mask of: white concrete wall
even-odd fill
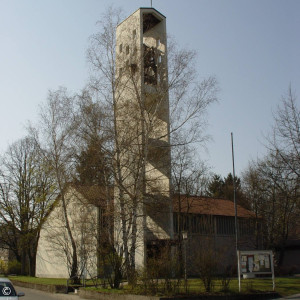
[[[117,75],[117,108],[116,112],[117,120],[118,140],[120,144],[122,174],[127,190],[138,197],[136,204],[137,208],[138,220],[136,258],[136,266],[144,266],[147,240],[155,238],[166,239],[173,237],[172,207],[170,199],[170,169],[169,128],[169,112],[168,83],[166,23],[165,17],[152,8],[142,8],[133,13],[118,26],[117,33],[116,65]],[[157,55],[162,57],[159,63],[157,56],[158,81],[156,85],[144,84],[144,45],[154,48]],[[118,200],[119,192],[116,186],[115,197],[115,238],[117,246],[122,243],[122,236],[120,220],[120,206]],[[148,31],[143,32],[143,20],[145,14],[153,14],[160,22]],[[128,214],[132,208],[132,196],[128,196]],[[153,195],[153,200],[148,200],[143,196],[146,192]],[[131,64],[137,65],[136,72],[132,72]],[[143,181],[147,183],[144,191]]]
[[[72,250],[65,224],[62,206],[59,198],[57,205],[48,218],[41,231],[37,252],[36,273],[36,277],[61,278],[69,278],[69,266],[68,262],[69,256]],[[88,263],[87,267],[91,276],[96,276],[96,249],[97,241],[96,237],[97,223],[97,209],[94,205],[88,204],[81,194],[70,188],[66,196],[68,216],[73,235],[76,242],[79,265],[80,268],[83,259],[80,251],[84,245],[86,251],[82,252],[89,254],[87,259]]]

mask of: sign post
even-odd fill
[[[275,291],[275,276],[274,271],[273,252],[270,250],[256,250],[254,251],[237,251],[238,259],[238,265],[239,287],[239,291],[241,291],[241,275],[246,278],[254,278],[255,274],[266,275],[272,275],[273,291]]]
[[[238,249],[237,253],[238,261],[238,278],[239,292],[241,292],[241,276],[240,261],[240,252]]]

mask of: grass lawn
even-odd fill
[[[66,285],[68,279],[66,278],[42,278],[26,276],[9,276],[9,279],[14,280],[31,283],[41,284],[48,285]],[[92,285],[92,281],[90,280],[89,280],[85,283],[88,285]],[[72,284],[69,283],[70,287]]]
[[[67,279],[61,278],[41,278],[25,276],[9,276],[9,279],[14,280],[31,283],[41,284],[50,285],[66,285],[67,281]]]
[[[271,278],[258,278],[254,279],[241,280],[241,291],[242,293],[271,292],[273,291],[272,280]],[[300,278],[294,277],[279,277],[275,279],[275,283],[276,287],[275,291],[284,296],[300,293]],[[190,294],[205,293],[205,289],[201,280],[199,279],[188,279],[188,291]],[[133,289],[129,286],[125,286],[120,290],[115,290],[99,288],[91,287],[86,289],[106,292],[129,293],[137,293],[141,288],[135,288]],[[229,292],[234,294],[238,293],[238,279],[231,279],[229,287]],[[221,293],[222,285],[220,280],[214,280],[212,293]],[[184,291],[183,281],[180,290],[183,294]]]
[[[280,295],[285,296],[300,293],[300,277],[279,277],[275,279],[275,291],[279,293]],[[260,292],[273,291],[272,278],[256,278],[254,279],[241,279],[241,292],[245,293],[250,292]],[[205,292],[204,287],[200,279],[190,279],[189,282],[189,292],[195,292],[199,291],[201,292]],[[234,293],[238,293],[238,279],[231,279],[229,287],[230,291]],[[220,292],[222,288],[221,280],[215,280],[214,285],[213,292]]]
[[[300,277],[277,277],[275,283],[276,281],[276,290],[280,295],[285,296],[300,293]],[[272,291],[272,282],[271,278],[269,279],[258,278],[254,279],[246,279],[241,281],[242,285],[242,291],[243,293]],[[22,281],[32,283],[44,284],[49,285],[66,285],[67,279],[47,278],[41,278],[22,276],[11,276],[10,279]],[[200,279],[188,279],[188,289],[189,293],[193,294],[198,293],[204,293],[205,291],[203,284]],[[137,293],[141,289],[136,287],[133,291],[130,286],[125,285],[121,290],[115,290],[91,287],[87,289],[89,289],[101,291],[105,292],[120,293],[129,293],[133,292]],[[231,293],[238,293],[238,279],[232,279],[229,288]],[[220,280],[214,280],[213,287],[213,292],[220,293],[222,286]],[[182,280],[182,286],[180,290],[183,292],[184,291],[183,282]],[[92,282],[88,282],[88,284]]]

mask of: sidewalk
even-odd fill
[[[299,299],[300,300],[300,294],[294,294],[296,295],[292,295],[287,297],[274,299],[274,300],[278,300],[291,299]]]
[[[79,295],[68,293],[70,294],[51,293],[24,287],[15,286],[17,292],[24,292],[25,294],[24,300],[42,300],[40,299],[47,300],[80,300]]]

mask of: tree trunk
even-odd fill
[[[80,279],[78,277],[78,268],[77,249],[76,244],[72,233],[68,217],[67,213],[67,209],[63,191],[61,188],[62,192],[62,195],[61,195],[63,210],[64,215],[65,219],[66,227],[68,234],[69,237],[71,241],[72,251],[72,262],[70,276],[75,284],[80,283]]]
[[[24,246],[25,245],[22,245],[21,254],[21,275],[27,275],[26,272],[26,259],[27,255],[26,254],[26,250]]]
[[[29,245],[27,253],[29,265],[28,268],[29,276],[35,277],[36,273],[36,258],[38,245],[39,237],[39,232],[37,235],[37,240],[32,242],[32,245]]]

